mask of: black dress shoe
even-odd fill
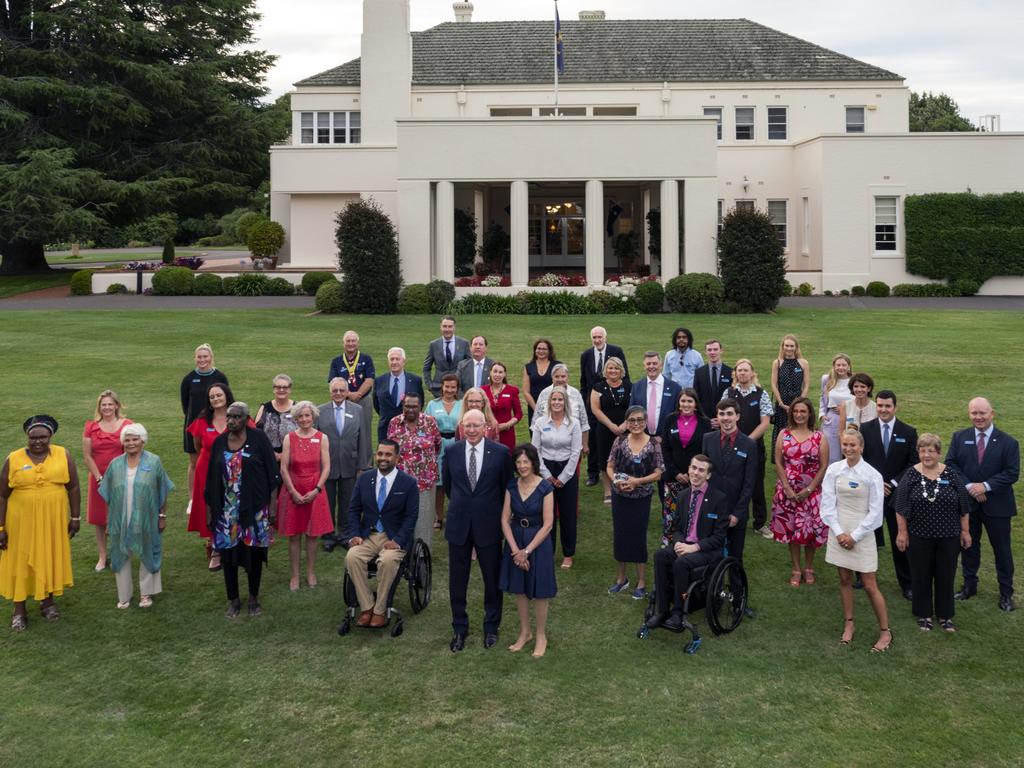
[[[449,647],[452,652],[457,652],[462,651],[465,647],[466,637],[466,633],[456,633],[451,639]]]
[[[663,625],[667,619],[668,613],[655,613],[644,623],[649,629],[653,629]]]
[[[485,649],[491,649],[497,644],[498,640],[498,633],[486,633],[484,639],[483,644]]]
[[[586,487],[591,487],[597,485],[599,482],[599,478],[596,476],[588,476],[585,483]]]
[[[954,596],[955,600],[964,601],[969,599],[977,594],[977,590],[976,586],[969,586],[965,584],[961,587],[960,591],[956,592]]]
[[[749,619],[754,620],[757,618],[757,611],[749,606],[745,606],[744,609],[744,616]]]
[[[681,613],[673,612],[661,625],[666,629],[672,631],[680,631],[683,627],[683,618]]]
[[[1015,610],[1013,601],[1012,596],[1000,596],[999,606],[1000,610],[1007,612],[1011,612]]]
[[[324,538],[322,541],[322,547],[325,552],[330,553],[338,546],[338,542],[333,539]]]
[[[862,580],[858,574],[853,584],[853,589],[863,589],[864,585]]]
[[[908,587],[902,590],[903,597],[907,600],[913,600],[913,593],[912,589]]]

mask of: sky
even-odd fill
[[[984,114],[1000,114],[1002,131],[1024,131],[1024,4],[1017,0],[976,0],[954,3],[943,0],[861,0],[851,3],[798,0],[777,0],[773,3],[725,0],[560,0],[558,7],[562,19],[576,19],[580,10],[605,10],[608,19],[667,18],[745,18],[902,75],[911,91],[947,92],[959,105],[962,114],[974,124]],[[294,82],[359,57],[363,0],[256,0],[263,17],[256,30],[258,47],[279,57],[267,80],[273,98],[289,91]],[[474,0],[474,21],[553,19],[554,0]],[[454,19],[451,0],[411,0],[411,29],[415,31]]]

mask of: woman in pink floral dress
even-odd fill
[[[790,406],[788,425],[779,435],[774,449],[777,483],[773,501],[773,517],[770,527],[775,540],[788,544],[792,563],[790,586],[797,587],[803,581],[810,585],[815,583],[813,564],[816,551],[827,542],[828,528],[822,521],[819,512],[822,480],[829,463],[829,445],[822,432],[812,430],[815,417],[812,402],[804,396],[793,400]],[[804,548],[805,563],[801,569],[800,548]]]

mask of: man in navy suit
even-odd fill
[[[490,383],[490,370],[493,364],[493,359],[487,356],[487,341],[485,336],[477,335],[470,341],[468,357],[458,363],[456,373],[459,378],[459,391],[461,395],[470,389],[486,386]]]
[[[726,507],[729,517],[729,526],[727,532],[727,554],[736,558],[742,562],[749,503],[754,489],[758,459],[756,443],[738,429],[739,405],[735,400],[726,398],[719,403],[717,409],[718,430],[705,434],[702,443],[702,453],[710,458],[715,470],[710,483],[726,497]]]
[[[648,627],[653,628],[663,625],[668,629],[679,630],[683,625],[682,611],[695,569],[713,565],[722,559],[729,519],[729,512],[725,496],[710,487],[708,482],[713,470],[711,460],[702,453],[692,457],[688,471],[689,487],[680,492],[674,518],[676,534],[671,545],[657,551],[654,557],[654,565],[656,588],[656,612],[647,622]],[[672,614],[668,616],[669,606],[672,601],[676,604]]]
[[[645,378],[633,384],[630,405],[637,405],[645,408],[647,415],[646,433],[659,440],[667,416],[676,410],[681,390],[679,384],[663,376],[663,363],[659,353],[655,351],[646,351],[643,361],[646,374]]]
[[[424,396],[421,378],[405,371],[406,357],[405,351],[399,347],[393,347],[388,352],[389,373],[375,378],[373,393],[373,404],[375,411],[379,414],[378,431],[378,443],[387,437],[388,424],[393,417],[402,413],[405,394],[418,393],[422,403]]]
[[[1014,568],[1010,540],[1011,518],[1017,514],[1013,486],[1018,481],[1020,466],[1020,451],[1018,441],[993,425],[995,412],[987,399],[978,396],[970,401],[967,412],[974,427],[954,433],[944,462],[958,471],[963,477],[971,499],[970,520],[971,547],[962,553],[963,587],[954,597],[964,601],[977,594],[981,530],[984,526],[994,553],[997,578],[1000,589],[999,608],[1005,611],[1013,611],[1013,582]]]
[[[604,365],[610,357],[615,357],[622,361],[624,379],[629,380],[629,372],[625,354],[621,347],[607,343],[607,333],[604,327],[598,326],[591,329],[592,347],[582,353],[580,357],[580,391],[589,422],[588,447],[587,453],[588,461],[586,486],[593,486],[599,482],[599,477],[605,468],[598,466],[596,437],[597,429],[597,422],[590,408],[590,393],[596,383],[604,378]]]
[[[713,339],[706,342],[705,347],[708,363],[695,370],[693,385],[698,395],[698,403],[701,413],[712,422],[712,426],[717,429],[717,406],[727,390],[733,385],[732,369],[721,361],[722,345],[718,340]]]
[[[463,651],[468,633],[467,590],[474,547],[484,586],[484,647],[490,649],[497,643],[502,614],[502,593],[499,587],[502,536],[501,519],[506,491],[512,477],[512,465],[508,449],[501,444],[484,438],[485,418],[481,411],[471,410],[462,415],[461,423],[465,439],[454,443],[446,449],[443,470],[443,487],[449,502],[444,534],[449,544],[449,591],[452,615],[453,636],[449,647],[452,652]]]
[[[346,568],[356,593],[361,613],[357,620],[357,626],[382,627],[387,624],[386,612],[388,595],[406,553],[412,544],[412,535],[418,515],[419,497],[416,479],[396,469],[399,446],[394,440],[383,440],[378,446],[376,453],[376,471],[363,472],[356,482],[348,510],[349,519],[348,530],[352,532],[346,557]],[[378,559],[377,594],[375,599],[368,582],[368,563]]]

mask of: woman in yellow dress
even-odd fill
[[[14,601],[11,629],[19,632],[27,627],[26,600],[31,597],[40,602],[40,610],[45,620],[56,621],[61,616],[53,601],[54,597],[62,595],[64,587],[73,585],[69,540],[78,532],[80,525],[80,491],[74,462],[64,448],[50,442],[58,427],[56,420],[46,415],[36,415],[25,421],[23,428],[27,436],[27,447],[10,453],[0,470],[0,596]]]

